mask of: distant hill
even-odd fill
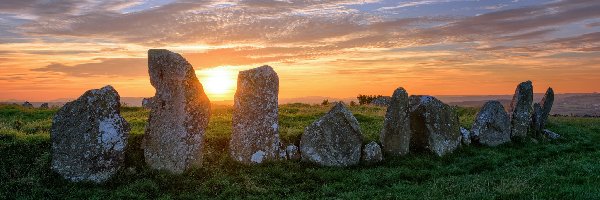
[[[585,94],[555,94],[555,101],[552,109],[551,114],[581,116],[600,116],[600,93],[589,93]],[[499,100],[507,110],[512,100],[512,95],[495,95],[493,96],[439,96],[438,98],[451,105],[455,105],[465,107],[481,107],[487,100]],[[534,94],[534,102],[539,102],[542,98],[544,94]]]
[[[600,116],[600,93],[573,93],[571,94],[556,94],[553,108],[551,114],[582,116]],[[498,100],[508,109],[513,95],[436,95],[438,99],[451,105],[455,105],[465,107],[481,107],[486,101],[493,100]],[[306,96],[308,97],[288,98],[279,98],[279,104],[298,103],[319,104],[326,99],[330,102],[341,101],[348,103],[351,101],[357,101],[356,97],[338,98],[319,96]],[[121,101],[123,105],[137,107],[141,106],[141,102],[144,97],[121,97]],[[61,106],[70,101],[74,100],[74,98],[62,98],[47,102],[51,106]],[[218,105],[233,105],[233,100],[227,100],[223,101],[214,101],[211,103]],[[11,99],[0,102],[3,103],[15,103],[20,105],[25,101],[21,100]],[[544,94],[538,93],[534,95],[534,102],[539,102]],[[46,102],[30,102],[36,107]]]

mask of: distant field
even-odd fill
[[[149,169],[144,164],[140,143],[144,132],[148,111],[142,108],[124,107],[122,113],[132,127],[125,168],[113,179],[102,185],[70,183],[50,171],[50,142],[49,131],[55,110],[24,109],[18,106],[2,105],[0,109],[0,199],[189,199],[220,198],[277,199],[281,198],[302,199],[328,198],[343,199],[600,199],[600,118],[551,117],[547,128],[562,135],[561,139],[553,141],[536,140],[528,138],[495,148],[472,146],[462,148],[450,155],[440,158],[430,154],[414,154],[398,158],[389,158],[379,165],[342,168],[320,167],[304,163],[289,161],[269,163],[257,166],[244,166],[231,161],[227,154],[227,145],[231,129],[231,106],[213,106],[213,113],[206,136],[204,167],[191,170],[182,175],[174,175]],[[312,106],[304,104],[289,104],[280,106],[280,134],[285,143],[298,143],[304,128],[329,110],[329,106]],[[360,125],[367,142],[377,140],[386,108],[366,106],[350,107]],[[458,108],[462,126],[470,127],[477,110],[470,108]]]

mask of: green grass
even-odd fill
[[[143,155],[140,146],[148,111],[141,108],[123,108],[122,113],[132,127],[125,167],[115,177],[104,184],[70,183],[50,170],[50,143],[49,132],[52,117],[56,110],[25,109],[18,106],[0,106],[0,199],[199,199],[208,198],[229,199],[233,198],[262,199],[278,199],[282,198],[301,199],[329,198],[338,199],[600,199],[600,119],[592,118],[551,117],[548,128],[562,135],[561,139],[550,141],[527,138],[494,148],[475,146],[464,147],[450,155],[440,158],[430,154],[412,154],[404,157],[388,158],[380,165],[343,168],[320,167],[305,163],[290,161],[274,162],[256,166],[245,166],[231,161],[226,153],[231,127],[231,107],[215,106],[206,136],[205,158],[203,167],[190,170],[182,175],[176,175],[149,169],[143,164]],[[304,104],[291,104],[280,106],[280,131],[283,142],[297,144],[305,127],[329,110],[330,106],[312,106]],[[385,108],[364,106],[350,107],[360,124],[367,142],[377,140],[382,125]],[[473,109],[458,108],[462,126],[470,127],[477,110]]]

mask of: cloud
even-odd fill
[[[49,72],[62,73],[70,76],[79,77],[101,76],[116,77],[114,76],[129,77],[136,77],[147,76],[147,58],[105,58],[103,59],[94,59],[98,62],[78,64],[71,66],[58,63],[51,64],[44,67],[32,69],[32,71],[43,72]]]
[[[499,38],[509,39],[505,35],[521,32],[566,24],[579,21],[600,17],[600,2],[587,0],[566,0],[542,5],[505,10],[493,12],[471,17],[444,25],[420,30],[407,37],[421,38],[425,43],[448,41],[457,41],[461,42],[468,41],[482,41]],[[533,35],[544,33],[545,32],[534,32]],[[523,39],[523,36],[514,38],[519,40]]]
[[[411,1],[407,1],[401,2],[394,6],[384,7],[378,8],[377,10],[381,11],[390,10],[394,10],[404,8],[419,6],[426,5],[430,5],[444,3],[448,3],[462,1],[469,1],[467,0],[409,0]]]

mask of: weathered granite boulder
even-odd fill
[[[22,107],[29,108],[33,108],[34,107],[30,102],[26,101],[22,104]]]
[[[543,135],[550,139],[553,139],[551,140],[557,139],[561,137],[560,135],[554,132],[547,129],[545,129],[541,132],[543,132]]]
[[[208,125],[210,113],[210,102],[195,74],[193,67],[179,54],[160,49],[150,49],[148,53],[148,57],[150,80],[156,91],[149,106],[151,110],[145,132],[143,144],[144,154],[146,163],[152,168],[165,170],[175,173],[181,173],[190,167],[201,166],[204,146],[203,139],[205,130]]]
[[[153,98],[151,97],[149,98],[143,98],[142,101],[142,107],[148,109],[152,108],[151,107]]]
[[[381,96],[371,101],[370,105],[381,106],[385,107],[389,106],[391,101],[392,101],[392,97],[388,96]]]
[[[56,114],[53,119],[50,135],[52,144],[51,149],[52,157],[51,168],[56,172],[65,178],[77,182],[82,181],[103,182],[112,177],[123,164],[125,156],[125,150],[129,133],[129,125],[120,114],[120,98],[116,90],[110,86],[106,86],[100,89],[89,90],[76,100],[65,104]]]
[[[299,148],[295,145],[293,144],[291,144],[286,147],[285,151],[287,155],[287,159],[292,160],[297,160],[301,159],[301,154],[300,156]]]
[[[303,161],[310,162],[325,166],[349,166],[359,164],[361,156],[362,136],[358,122],[349,110],[345,106],[342,102],[338,102],[329,112],[306,128],[301,138],[300,145],[301,156]]]
[[[277,160],[280,149],[280,143],[278,123],[278,102],[279,80],[277,73],[269,66],[264,66],[239,72],[237,88],[234,98],[234,104],[232,121],[233,129],[229,146],[230,154],[233,159],[240,162],[248,164],[255,163],[261,163],[268,160]]]
[[[41,109],[48,109],[49,108],[49,104],[47,103],[42,103],[40,106]]]
[[[527,81],[519,84],[517,87],[510,106],[509,113],[511,124],[511,137],[522,137],[527,136],[530,125],[532,109],[533,93],[533,87],[531,81]]]
[[[460,131],[462,139],[461,140],[463,145],[470,145],[471,143],[471,132],[465,128],[464,127],[460,127]]]
[[[362,161],[367,164],[374,164],[382,161],[383,160],[383,156],[381,148],[376,142],[373,141],[369,143],[363,148]]]
[[[453,151],[461,145],[461,136],[458,116],[454,109],[448,105],[431,96],[416,96],[412,95],[409,99],[410,124],[412,135],[411,134],[410,150],[415,152],[428,150],[439,156],[442,156]]]
[[[552,88],[548,88],[544,96],[540,102],[534,104],[532,118],[531,125],[533,132],[537,135],[542,135],[542,133],[544,129],[554,101],[554,93]]]
[[[409,104],[408,95],[404,88],[400,87],[395,90],[393,94],[385,115],[383,128],[380,135],[380,139],[383,149],[383,151],[391,155],[399,156],[400,155],[405,155],[409,153],[410,138],[411,136],[409,112]]]
[[[489,146],[496,146],[511,141],[510,132],[510,123],[508,115],[502,105],[499,101],[487,101],[477,115],[473,124],[471,131],[471,138],[473,142]]]

